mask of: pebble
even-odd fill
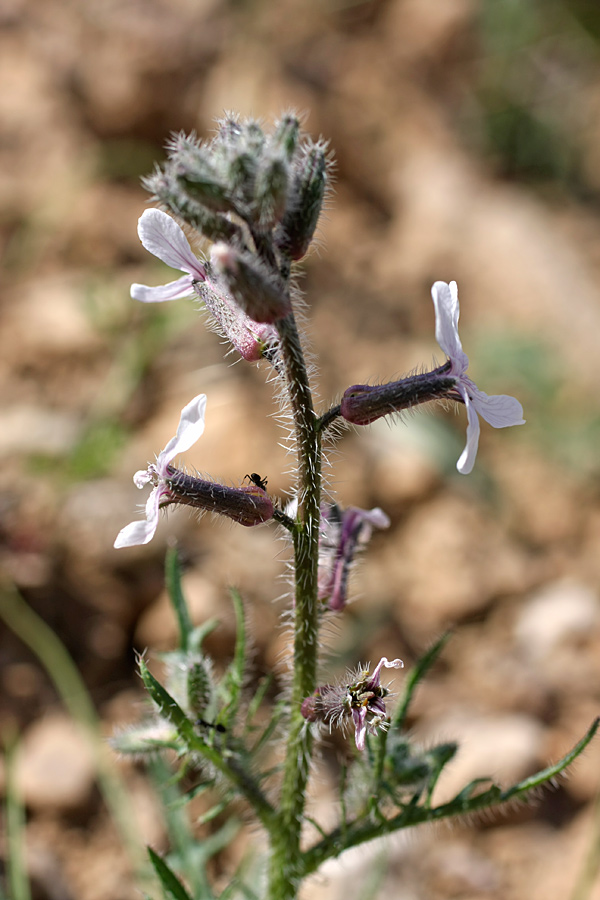
[[[530,661],[538,661],[548,656],[565,641],[585,635],[598,626],[600,619],[600,612],[597,593],[589,587],[574,580],[564,579],[547,585],[529,597],[515,625],[515,635],[521,650]]]
[[[95,767],[89,742],[74,722],[61,712],[47,716],[31,725],[26,731],[18,751],[16,762],[16,777],[19,793],[27,807],[34,810],[71,810],[83,807],[88,801],[95,777]]]

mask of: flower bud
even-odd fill
[[[176,216],[188,223],[211,241],[222,241],[227,242],[240,239],[241,231],[240,226],[223,215],[208,209],[186,191],[179,179],[174,176],[170,169],[163,171],[159,169],[143,180],[144,187],[153,194],[154,199]]]
[[[272,324],[288,315],[292,309],[287,288],[277,273],[271,272],[255,257],[248,253],[238,251],[222,242],[212,247],[211,260],[238,305],[256,322]]]
[[[195,172],[187,172],[178,175],[178,182],[187,193],[203,207],[209,211],[225,213],[235,211],[235,206],[227,189],[219,181],[208,166],[204,170]]]
[[[281,151],[289,163],[292,159],[297,149],[300,132],[300,124],[298,118],[291,113],[286,113],[277,124],[273,135],[272,142],[273,147]]]
[[[264,357],[269,357],[278,340],[278,335],[274,326],[254,321],[245,313],[208,273],[206,281],[195,285],[196,292],[215,321],[217,330],[226,338],[246,361],[257,361]]]
[[[303,151],[295,163],[296,172],[290,187],[287,211],[275,233],[275,241],[280,250],[294,260],[300,260],[306,253],[314,234],[323,203],[327,184],[327,162],[325,148],[322,144],[309,144],[308,148]]]
[[[206,710],[212,695],[212,687],[210,678],[205,663],[202,659],[189,660],[187,671],[187,711],[196,716],[202,716]]]
[[[314,722],[324,718],[324,713],[321,702],[321,692],[326,691],[332,686],[326,685],[318,688],[310,695],[303,700],[301,706],[301,714],[307,721]]]
[[[256,180],[255,195],[256,208],[257,212],[256,218],[261,228],[270,229],[280,220],[285,211],[288,186],[288,166],[285,160],[280,156],[274,156],[264,161],[258,171]]]
[[[319,540],[318,596],[320,601],[327,601],[329,609],[339,611],[345,607],[347,600],[348,582],[350,570],[357,554],[368,542],[372,534],[373,528],[389,528],[390,520],[381,509],[363,510],[352,506],[343,510],[336,504],[322,504]]]
[[[257,161],[242,145],[227,157],[227,182],[231,187],[232,192],[241,199],[244,204],[250,206],[253,200],[257,167]]]

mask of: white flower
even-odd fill
[[[463,474],[468,474],[472,471],[477,453],[480,430],[479,416],[483,417],[491,426],[498,428],[524,424],[522,405],[514,397],[506,395],[497,395],[489,396],[483,392],[466,376],[469,360],[463,350],[458,332],[459,308],[457,285],[454,281],[447,283],[439,281],[432,286],[432,296],[435,308],[436,322],[436,338],[441,348],[448,357],[452,367],[444,375],[454,376],[457,380],[455,389],[465,405],[468,417],[467,438],[466,446],[457,463],[457,470]]]
[[[121,530],[114,543],[115,548],[119,548],[149,543],[154,535],[158,524],[161,502],[166,498],[171,496],[167,480],[170,464],[176,455],[189,449],[203,433],[207,395],[199,394],[182,411],[177,432],[158,456],[155,464],[150,464],[147,469],[136,472],[133,479],[137,487],[141,489],[145,484],[152,482],[154,486],[146,504],[144,520],[132,522]]]
[[[195,256],[181,227],[167,214],[157,209],[146,209],[138,221],[138,235],[144,248],[168,265],[187,273],[182,277],[165,285],[152,287],[136,283],[131,285],[130,293],[132,298],[147,303],[162,302],[192,296],[203,301],[206,308],[213,317],[219,330],[233,345],[243,358],[249,361],[256,361],[269,354],[278,341],[277,331],[272,325],[256,322],[245,313],[210,275],[205,265]]]
[[[195,282],[203,282],[206,278],[206,271],[204,266],[194,254],[182,229],[169,215],[157,209],[146,209],[138,221],[138,235],[144,248],[169,266],[187,273],[182,277],[165,285],[152,287],[135,283],[131,285],[130,293],[132,298],[145,302],[161,302],[186,297],[194,293]]]

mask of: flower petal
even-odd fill
[[[197,279],[203,281],[205,277],[205,268],[194,254],[182,229],[170,216],[158,209],[146,209],[138,221],[138,235],[144,248],[170,266],[193,275]]]
[[[152,480],[156,468],[152,465],[145,470],[139,470],[133,475],[133,480],[137,488],[141,489],[148,483]]]
[[[517,425],[525,424],[522,405],[517,399],[509,395],[488,395],[476,388],[469,391],[471,401],[478,414],[484,418],[489,424],[496,428],[502,428]]]
[[[448,284],[438,280],[433,286],[431,292],[435,310],[436,325],[435,329],[436,339],[441,348],[453,363],[452,374],[461,374],[465,372],[468,366],[468,358],[464,352],[458,333],[459,307],[457,285],[454,280]]]
[[[359,751],[363,751],[365,746],[366,731],[367,731],[366,725],[367,711],[365,707],[359,710],[353,709],[352,711],[352,715],[355,727],[355,740],[356,746]]]
[[[164,449],[157,458],[157,469],[160,475],[164,477],[168,465],[176,455],[189,449],[198,439],[204,431],[204,421],[207,398],[205,394],[200,394],[187,404],[182,411],[176,436],[169,441]]]
[[[369,684],[379,684],[380,673],[383,666],[387,668],[403,668],[404,664],[402,660],[398,658],[390,661],[385,657],[382,657],[369,679]]]
[[[186,297],[193,293],[193,277],[187,274],[175,281],[164,285],[152,287],[136,283],[132,284],[130,290],[130,296],[139,301],[148,303],[163,302]]]
[[[125,547],[147,544],[151,540],[155,533],[158,525],[159,515],[159,507],[160,497],[163,492],[157,487],[151,493],[146,504],[145,512],[147,517],[143,520],[133,522],[123,528],[119,533],[114,543],[114,548],[119,549]]]
[[[391,523],[389,518],[381,508],[376,507],[370,510],[358,510],[361,514],[361,519],[369,525],[381,529],[387,529]]]
[[[468,419],[467,434],[467,441],[464,449],[457,463],[457,469],[462,474],[470,474],[474,466],[477,453],[480,433],[480,424],[476,409],[463,385],[459,385],[459,389],[464,399]]]

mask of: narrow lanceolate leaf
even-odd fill
[[[540,771],[505,790],[494,784],[477,793],[479,784],[489,783],[489,779],[477,779],[466,786],[450,802],[431,808],[425,804],[417,805],[412,803],[402,808],[400,812],[386,819],[382,817],[356,819],[334,829],[304,853],[302,876],[305,877],[315,871],[326,859],[339,856],[341,847],[348,849],[372,840],[424,822],[442,820],[497,807],[507,802],[521,797],[525,799],[529,793],[553,781],[564,772],[585,749],[596,734],[600,724],[600,718],[596,718],[582,739],[557,763]]]
[[[226,696],[224,706],[218,717],[220,723],[229,728],[235,719],[238,711],[245,674],[246,647],[247,641],[245,613],[242,598],[238,591],[232,587],[230,593],[234,608],[236,619],[236,641],[234,657],[223,680],[223,686]]]
[[[151,674],[144,660],[139,660],[140,673],[147,691],[163,717],[170,721],[189,750],[200,753],[217,767],[254,808],[256,814],[265,827],[272,828],[275,815],[274,810],[249,772],[240,766],[238,760],[230,755],[226,757],[216,748],[209,745],[196,732],[192,723],[176,701],[162,685]]]
[[[195,731],[192,723],[176,701],[169,693],[154,677],[150,672],[144,660],[142,658],[139,663],[141,677],[147,690],[162,716],[168,720],[175,728],[183,740],[195,749],[199,749],[197,745],[201,743]]]
[[[600,725],[600,717],[597,717],[581,740],[575,745],[571,751],[555,764],[525,779],[502,793],[502,800],[508,800],[516,796],[523,795],[539,786],[551,781],[565,771],[586,748],[597,733]]]
[[[159,879],[167,900],[192,900],[190,895],[181,883],[179,879],[164,860],[148,846],[148,853],[152,864]]]
[[[391,729],[401,729],[403,725],[415,690],[418,684],[435,661],[448,640],[450,636],[450,632],[445,632],[417,662],[413,668],[407,674],[403,697],[401,701],[397,706],[391,722]]]
[[[181,579],[181,570],[177,550],[169,549],[166,554],[165,569],[165,576],[167,591],[177,619],[180,636],[180,648],[185,651],[190,650],[189,644],[193,626],[182,588]]]

